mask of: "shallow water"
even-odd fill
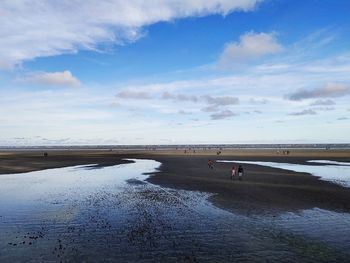
[[[325,160],[310,160],[306,162],[314,163],[327,164],[343,165],[345,165],[350,166],[350,162],[341,162],[337,161]]]
[[[205,193],[168,189],[157,186],[144,181],[148,176],[143,174],[155,171],[160,163],[150,160],[136,160],[134,163],[96,169],[91,166],[80,166],[47,170],[22,174],[0,175],[0,262],[94,262],[98,261],[115,262],[211,262],[215,261],[228,262],[236,261],[245,262],[287,262],[329,262],[344,261],[350,248],[350,227],[345,223],[350,221],[349,214],[342,214],[321,210],[309,210],[296,214],[287,214],[276,217],[249,217],[233,214],[214,207],[206,199],[210,196]],[[333,221],[333,231],[329,229]]]
[[[350,163],[332,161],[324,160],[310,160],[309,162],[315,164],[313,165],[296,164],[286,163],[269,162],[257,161],[247,161],[225,160],[219,160],[217,162],[241,163],[252,164],[277,168],[298,172],[308,173],[319,177],[323,180],[328,181],[339,184],[346,187],[350,187]]]

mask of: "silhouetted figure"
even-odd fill
[[[243,167],[240,165],[239,164],[238,171],[238,179],[241,180],[242,180],[244,172]]]
[[[47,157],[48,155],[48,153],[46,152],[44,152],[44,157]]]

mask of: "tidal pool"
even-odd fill
[[[239,163],[252,164],[282,169],[298,172],[308,173],[319,177],[323,180],[328,181],[339,184],[346,187],[350,187],[350,163],[344,162],[340,162],[324,160],[311,160],[307,162],[314,164],[312,165],[301,164],[281,163],[275,162],[253,161],[247,161],[225,160],[218,160],[217,162]]]
[[[340,236],[350,237],[350,228],[345,229],[343,223],[350,219],[349,215],[345,214],[340,217],[336,213],[325,211],[305,211],[300,214],[287,214],[276,217],[251,217],[230,213],[212,206],[207,200],[210,195],[206,193],[169,189],[154,185],[145,181],[149,173],[155,172],[161,163],[151,160],[132,160],[132,163],[96,169],[94,165],[52,169],[22,174],[0,175],[0,262],[155,262],[230,262],[234,261],[247,262],[279,262],[283,261],[300,262],[330,262],[343,261],[349,256],[350,242],[338,242]],[[327,220],[336,216],[338,228],[330,232]],[[316,217],[318,224],[318,235],[314,235],[313,224]]]

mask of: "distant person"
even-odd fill
[[[236,174],[236,168],[233,164],[231,171],[231,180],[233,180],[235,178]]]
[[[238,171],[238,179],[241,180],[242,180],[242,179],[244,172],[243,167],[240,165],[239,164]]]
[[[212,170],[214,167],[214,162],[211,160],[210,159],[210,164]]]
[[[208,162],[208,167],[209,169],[213,169],[213,161],[209,159]]]

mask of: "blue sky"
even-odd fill
[[[350,115],[350,35],[349,0],[311,0],[303,1],[279,0],[147,1],[55,1],[30,1],[19,0],[0,2],[0,123],[0,145],[117,144],[233,143],[277,143],[350,142]]]

